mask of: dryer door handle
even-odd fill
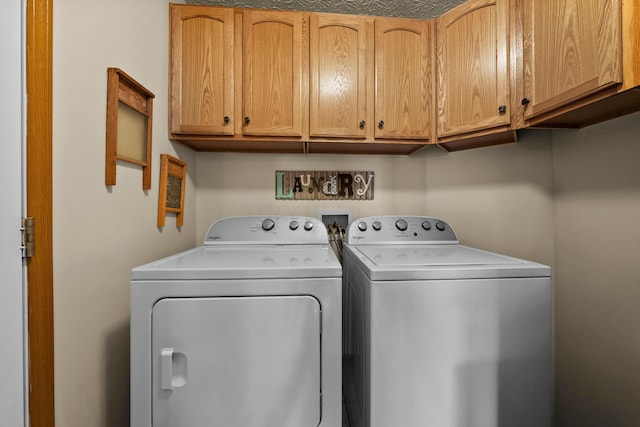
[[[185,353],[175,352],[173,348],[163,348],[160,353],[161,389],[172,391],[176,388],[183,387],[187,382],[187,359]]]
[[[161,380],[161,389],[166,390],[173,390],[173,356],[174,348],[165,348],[161,350],[160,358]]]

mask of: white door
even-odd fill
[[[189,426],[194,427],[317,427],[321,420],[321,382],[320,303],[312,296],[248,296],[243,297],[191,298],[165,298],[156,303],[152,313],[152,351],[153,427]]]
[[[0,427],[25,426],[24,326],[23,267],[20,248],[20,219],[22,215],[22,148],[24,136],[23,127],[23,82],[24,70],[23,66],[24,48],[23,41],[24,1],[0,1],[0,56],[2,63],[0,70],[0,130],[2,150],[0,156],[0,344]]]

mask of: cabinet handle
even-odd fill
[[[359,123],[359,127],[362,128],[364,128],[366,123],[365,120],[361,120]]]
[[[230,117],[228,116],[224,116],[223,120],[224,122],[224,124],[228,124],[230,121]]]
[[[505,113],[507,109],[506,105],[500,105],[498,109],[499,113]]]
[[[378,123],[378,126],[381,130],[384,126],[384,121],[382,120],[381,119]]]
[[[244,116],[244,124],[249,124],[250,122],[250,117],[246,116],[245,118]]]
[[[529,104],[530,102],[531,101],[527,98],[523,98],[521,102],[522,105],[525,106]]]

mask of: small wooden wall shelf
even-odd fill
[[[148,90],[123,71],[117,68],[108,68],[107,107],[105,185],[111,186],[116,184],[116,169],[117,161],[124,161],[141,166],[143,171],[143,189],[147,190],[151,188],[152,119],[153,103],[154,94]]]
[[[185,194],[186,172],[187,164],[182,161],[167,154],[161,154],[161,168],[159,189],[158,214],[158,227],[164,227],[165,223],[165,217],[167,212],[177,213],[176,224],[179,228],[183,225],[184,217],[184,202]]]

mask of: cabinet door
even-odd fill
[[[171,4],[170,58],[170,131],[174,134],[201,135],[233,135],[234,97],[233,53],[234,45],[234,9],[176,5]]]
[[[313,14],[310,19],[310,59],[311,75],[310,98],[310,136],[364,138],[366,125],[366,65],[365,61],[366,47],[366,23],[365,18],[357,16],[326,14]]]
[[[269,136],[302,136],[302,118],[305,110],[303,102],[303,88],[302,63],[304,55],[308,53],[308,40],[303,35],[302,14],[298,12],[248,10],[243,13],[243,77],[244,85],[243,98],[244,124],[243,131],[244,135]]]
[[[602,89],[621,82],[621,0],[525,0],[523,16],[524,34],[524,65],[525,77],[524,82],[525,94],[524,105],[528,104],[525,111],[525,118],[530,118],[584,97]]]
[[[431,70],[432,38],[432,21],[385,18],[375,20],[375,134],[375,138],[412,139],[430,139],[430,105],[432,74]]]
[[[450,136],[510,124],[508,58],[509,20],[508,0],[471,0],[438,18],[437,25],[437,72],[438,136]]]

